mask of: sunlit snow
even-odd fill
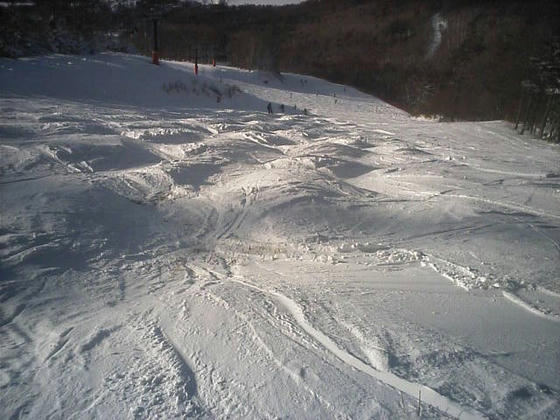
[[[144,57],[114,54],[77,57],[60,55],[14,60],[0,58],[0,300],[0,413],[3,418],[175,418],[403,418],[414,417],[507,418],[554,417],[560,410],[560,147],[517,133],[504,121],[448,123],[415,117],[352,88],[294,74],[276,74],[202,65],[196,77],[191,63],[164,62],[155,67]]]

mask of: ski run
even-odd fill
[[[560,418],[560,147],[518,133],[507,122],[444,122],[416,117],[354,89],[302,75],[271,73],[201,65],[196,77],[191,63],[165,62],[153,67],[145,57],[108,53],[86,56],[52,56],[0,60],[0,417],[8,418],[298,418],[461,418]]]

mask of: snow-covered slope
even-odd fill
[[[516,134],[506,122],[444,123],[418,119],[354,89],[294,74],[277,75],[204,65],[194,77],[192,64],[165,62],[153,67],[146,58],[115,54],[83,57],[59,56],[0,61],[0,261],[0,411],[2,417],[159,418],[181,417],[400,418],[412,417],[509,418],[556,418],[560,409],[560,147]],[[274,115],[265,111],[271,101]]]

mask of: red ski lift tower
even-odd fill
[[[152,18],[153,26],[153,40],[152,59],[152,63],[156,65],[159,65],[159,56],[158,35],[158,18],[154,17]]]
[[[162,16],[161,12],[157,11],[152,8],[149,13],[144,16],[152,22],[153,33],[152,42],[153,40],[152,49],[152,64],[159,65],[159,50],[158,27],[158,22],[161,20]]]

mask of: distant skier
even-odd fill
[[[269,114],[273,114],[272,106],[273,105],[269,102],[267,106],[268,115]]]
[[[281,104],[280,106],[280,110],[283,114],[285,112],[285,108],[284,104]]]

